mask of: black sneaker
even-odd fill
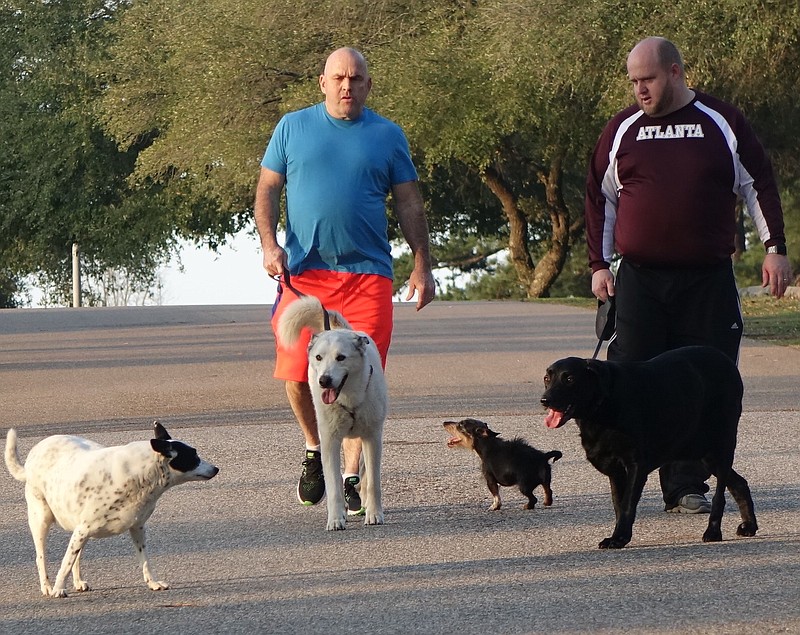
[[[365,511],[359,494],[356,488],[360,481],[359,476],[351,476],[344,479],[344,497],[348,516],[349,515],[364,515]]]
[[[325,493],[325,486],[322,467],[321,456],[319,451],[306,450],[302,473],[298,484],[297,493],[298,500],[305,506],[309,506],[317,504],[323,497]]]

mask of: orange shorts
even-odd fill
[[[391,340],[393,322],[392,281],[384,276],[369,274],[356,274],[323,270],[309,270],[291,277],[291,285],[302,293],[318,297],[325,308],[341,313],[356,331],[362,331],[371,336],[376,343],[384,368]],[[276,338],[276,361],[274,377],[278,379],[303,382],[308,381],[307,349],[311,334],[307,329],[292,347],[284,347]],[[299,296],[282,284],[282,292],[277,296],[273,309],[271,322],[274,333],[281,314]]]

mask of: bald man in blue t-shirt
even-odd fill
[[[407,300],[417,294],[417,311],[433,300],[435,289],[430,260],[428,226],[407,141],[400,127],[363,106],[372,84],[364,57],[355,49],[341,48],[330,54],[318,83],[326,98],[322,103],[285,115],[276,126],[262,161],[254,211],[263,251],[263,265],[270,277],[290,273],[292,286],[302,293],[319,297],[324,306],[340,311],[355,329],[366,332],[375,340],[385,366],[392,330],[392,259],[387,230],[386,201],[390,192],[401,230],[414,255],[414,268],[409,278]],[[318,429],[307,378],[306,339],[288,350],[276,338],[276,364],[274,376],[285,381],[288,399],[306,440],[306,452],[297,492],[301,504],[314,505],[322,499],[325,490],[320,458]],[[364,513],[357,491],[360,439],[345,439],[345,495],[349,514]],[[285,247],[278,245],[277,236],[281,193],[286,190]],[[291,291],[280,294],[273,310],[273,329],[285,307],[297,298]]]

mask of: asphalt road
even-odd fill
[[[325,507],[302,508],[293,494],[302,458],[302,441],[279,382],[272,379],[273,341],[268,325],[269,307],[245,306],[0,310],[0,432],[17,427],[23,456],[44,435],[73,432],[108,445],[148,438],[153,418],[222,469],[213,481],[180,486],[166,493],[147,526],[151,565],[172,589],[153,593],[144,585],[127,535],[89,542],[82,559],[82,571],[94,590],[56,601],[39,595],[32,542],[27,527],[23,487],[4,471],[0,479],[0,566],[4,580],[0,603],[0,633],[148,633],[173,630],[210,633],[619,633],[800,633],[800,350],[745,341],[739,363],[747,386],[735,465],[751,484],[760,528],[757,538],[738,538],[736,506],[729,499],[721,544],[701,543],[707,517],[664,514],[656,475],[651,476],[640,505],[632,543],[622,551],[599,551],[596,544],[611,531],[613,519],[607,480],[586,462],[574,423],[555,431],[544,428],[539,400],[543,371],[552,360],[569,355],[589,356],[594,348],[592,311],[561,306],[520,303],[435,303],[417,314],[411,305],[397,306],[395,335],[387,371],[391,402],[385,437],[383,480],[386,525],[371,528],[351,519],[345,532],[325,532]],[[502,510],[488,512],[491,501],[473,454],[447,449],[442,420],[468,416],[482,418],[506,437],[523,436],[542,450],[560,449],[565,455],[553,468],[554,506],[525,512],[521,494],[504,487]],[[55,527],[50,533],[49,568],[53,577],[67,544],[67,533]]]

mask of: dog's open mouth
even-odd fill
[[[447,442],[447,447],[450,448],[456,447],[464,444],[464,439],[458,434],[456,424],[452,422],[446,422],[442,425],[444,425],[445,430],[449,433],[450,437]]]
[[[565,424],[571,417],[574,410],[574,406],[570,405],[563,411],[559,411],[552,408],[549,408],[544,420],[545,425],[549,428],[555,429]]]
[[[336,387],[328,388],[323,388],[321,396],[323,402],[327,405],[333,404],[337,399],[349,375],[345,375],[342,380],[340,384]]]

